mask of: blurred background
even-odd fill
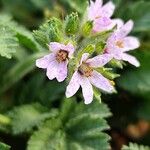
[[[141,43],[141,48],[131,53],[138,58],[141,64],[141,68],[136,68],[129,65],[126,65],[123,70],[119,69],[116,72],[122,75],[116,80],[117,94],[106,96],[102,96],[102,100],[108,105],[113,115],[108,120],[111,130],[107,132],[112,137],[111,144],[113,150],[119,150],[122,145],[126,144],[130,141],[145,145],[150,145],[150,0],[112,0],[116,5],[116,10],[113,17],[121,18],[125,21],[131,19],[136,23],[132,34],[138,37]],[[55,108],[64,94],[65,88],[65,84],[61,85],[55,81],[47,82],[46,81],[44,73],[41,73],[38,69],[34,69],[34,62],[28,60],[28,64],[22,64],[21,61],[28,59],[29,55],[36,51],[36,43],[35,45],[28,39],[22,39],[21,31],[18,31],[18,38],[21,44],[12,60],[6,61],[6,58],[0,57],[0,112],[3,114],[15,106],[37,102],[48,107],[55,106]],[[0,22],[2,22],[10,17],[12,17],[14,21],[31,31],[37,29],[41,25],[43,21],[52,17],[53,16],[63,19],[69,13],[73,11],[78,12],[80,16],[85,12],[87,4],[87,0],[0,0]],[[27,139],[25,135],[14,136],[6,132],[6,129],[2,126],[0,126],[0,140],[12,146],[12,150],[21,150],[25,149]],[[23,65],[30,66],[21,71],[20,71],[19,65]],[[33,49],[28,48],[28,44],[33,44]],[[8,20],[5,24],[9,24]],[[0,121],[4,118],[0,118]]]

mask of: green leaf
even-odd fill
[[[4,143],[0,142],[0,150],[10,150],[10,146],[9,146]]]
[[[73,13],[69,15],[68,15],[65,20],[65,31],[67,35],[72,35],[78,32],[79,30],[79,21],[78,14],[77,13]]]
[[[63,115],[63,119],[65,117],[65,127],[66,135],[68,138],[69,148],[71,148],[75,144],[74,149],[77,150],[79,149],[76,147],[80,147],[82,149],[99,150],[100,146],[102,150],[110,149],[109,148],[108,140],[110,139],[108,135],[102,132],[104,130],[109,129],[109,127],[106,122],[105,118],[111,115],[111,114],[108,109],[107,106],[101,103],[101,104],[97,101],[96,101],[89,105],[81,104],[77,104],[74,102],[69,102],[72,100],[70,98],[69,100],[65,100],[62,110],[63,114],[67,111],[68,110],[67,114],[66,112],[66,117]],[[70,103],[71,103],[73,104],[71,105]],[[68,115],[69,113],[69,117]]]
[[[9,88],[16,82],[22,78],[28,73],[32,70],[34,69],[35,65],[36,58],[37,60],[38,58],[43,56],[44,55],[46,54],[44,53],[35,53],[37,54],[33,54],[22,61],[17,63],[7,72],[6,72],[4,77],[2,81],[2,85],[4,85],[0,87],[0,93],[5,91]]]
[[[36,127],[40,125],[44,120],[57,115],[57,111],[56,110],[52,110],[49,112],[48,113],[46,108],[38,104],[31,104],[29,105],[25,105],[19,106],[13,109],[13,110],[8,113],[8,115],[11,119],[11,125],[13,134],[18,134],[30,132],[32,131],[33,127]]]
[[[25,28],[26,27],[20,25],[14,21],[13,21],[11,16],[7,14],[1,14],[0,17],[0,25],[2,25],[6,27],[7,29],[8,27],[10,31],[11,29],[15,34],[16,38],[18,39],[20,43],[24,45],[26,47],[34,51],[40,51],[42,49],[39,45],[35,40],[31,32]]]
[[[17,40],[16,36],[15,32],[14,32],[8,27],[1,25],[0,26],[0,55],[2,56],[10,59],[12,56],[14,52],[15,54],[16,50],[16,49],[18,45],[18,38]]]
[[[125,146],[125,144],[122,149],[123,150],[150,150],[150,147],[136,144],[137,143],[129,143],[129,146]]]
[[[41,126],[39,130],[34,133],[31,137],[28,143],[28,150],[47,150],[54,149],[59,150],[61,146],[61,150],[71,150],[69,149],[77,150],[81,149],[82,150],[99,150],[100,147],[102,149],[100,150],[105,150],[110,148],[108,141],[109,141],[110,137],[105,133],[102,131],[109,129],[109,127],[105,119],[103,119],[111,115],[106,105],[98,103],[99,102],[94,102],[90,105],[86,106],[84,103],[77,104],[74,99],[65,99],[60,110],[60,112],[59,116],[54,119],[51,119]]]
[[[66,150],[65,139],[65,133],[60,129],[58,128],[62,125],[61,124],[60,120],[54,119],[50,120],[52,121],[47,121],[44,126],[39,129],[38,131],[34,132],[34,134],[33,134],[28,142],[28,145],[27,150],[51,150],[53,149],[58,150],[62,149],[60,150]]]

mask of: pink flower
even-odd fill
[[[47,74],[46,72],[47,77],[51,80],[55,78],[60,82],[62,82],[67,76],[67,70],[68,60],[73,54],[75,50],[74,46],[71,44],[70,43],[66,45],[55,42],[51,42],[49,46],[50,50],[53,52],[37,60],[36,61],[36,66],[40,68],[47,69]]]
[[[134,57],[126,53],[128,51],[133,50],[139,47],[140,45],[140,44],[137,38],[132,36],[127,36],[131,31],[133,27],[133,21],[129,20],[131,21],[129,21],[125,24],[123,25],[119,28],[108,38],[107,43],[106,49],[106,53],[112,54],[113,57],[118,60],[122,60],[127,61],[133,65],[137,67],[141,66],[140,65],[139,61]]]
[[[92,102],[93,98],[93,90],[92,85],[93,85],[100,89],[109,93],[113,92],[114,88],[113,87],[110,83],[109,80],[104,77],[98,72],[97,73],[96,68],[104,66],[105,64],[109,62],[112,58],[109,54],[99,55],[93,58],[89,59],[88,60],[89,55],[90,54],[87,53],[83,54],[79,64],[78,68],[74,73],[68,86],[67,85],[66,93],[66,97],[68,98],[74,95],[78,90],[81,85],[83,95],[85,102],[85,104],[88,104]]]
[[[94,21],[94,25],[93,30],[95,32],[103,31],[111,29],[116,24],[116,20],[114,20],[114,21],[109,18],[113,15],[113,14],[115,7],[115,5],[111,2],[106,3],[103,7],[102,5],[103,1],[101,0],[96,0],[95,3],[91,1],[87,11],[88,19],[89,20],[90,20]]]

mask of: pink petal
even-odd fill
[[[114,89],[112,85],[110,84],[109,80],[104,77],[99,73],[97,71],[93,71],[93,74],[89,79],[92,84],[98,88],[109,93],[112,93]]]
[[[125,37],[123,41],[124,41],[124,46],[123,51],[125,52],[126,51],[133,50],[139,47],[140,46],[140,42],[139,41],[136,37],[128,36],[129,37]]]
[[[95,19],[94,24],[93,31],[96,32],[101,32],[107,30],[108,30],[108,28],[112,22],[110,18],[106,17],[102,17],[98,19]]]
[[[73,54],[75,50],[74,46],[70,43],[66,44],[68,45],[63,45],[62,44],[61,49],[68,51],[69,55],[68,54],[69,58],[73,55]]]
[[[60,82],[61,82],[65,80],[67,76],[67,66],[68,62],[66,61],[64,62],[62,62],[58,64],[56,77],[59,83]]]
[[[68,98],[73,96],[78,90],[80,86],[79,81],[80,81],[80,77],[77,71],[75,71],[70,81],[68,87],[67,85],[66,94],[67,99]]]
[[[90,64],[90,66],[95,68],[104,66],[106,64],[112,59],[112,55],[108,54],[102,54],[104,55],[99,55],[93,58],[87,60],[86,62]]]
[[[113,19],[111,20],[111,24],[107,27],[109,31],[109,29],[111,29],[117,25],[117,30],[121,28],[119,27],[122,27],[124,24],[123,20],[122,20],[118,18],[117,19]]]
[[[81,84],[80,82],[82,89],[82,91],[84,99],[84,103],[86,104],[90,104],[93,100],[93,89],[91,84],[88,78],[84,77],[82,77]]]
[[[90,2],[90,5],[87,11],[88,13],[88,19],[90,20],[94,20],[98,15],[99,17],[101,10],[100,12],[102,4],[102,0],[96,0],[95,4],[92,0]]]
[[[51,42],[49,45],[50,52],[51,51],[55,53],[57,53],[57,51],[61,49],[62,44],[61,44],[57,42]]]
[[[140,65],[139,61],[133,56],[129,55],[130,54],[123,53],[122,56],[122,60],[127,61],[131,64],[137,67],[141,66]]]
[[[84,53],[81,58],[80,63],[81,66],[82,62],[84,62],[88,59],[89,55],[89,53]]]
[[[102,15],[107,17],[111,17],[113,15],[115,8],[115,6],[111,1],[107,3],[102,7]]]
[[[36,66],[40,68],[46,69],[48,67],[49,63],[55,60],[55,57],[53,53],[50,54],[45,56],[41,58],[36,60]]]
[[[57,72],[59,65],[58,67],[58,62],[56,61],[51,61],[53,62],[49,63],[47,70],[47,73],[46,74],[49,79],[52,80],[57,76]]]
[[[128,22],[121,27],[119,33],[120,37],[124,37],[128,35],[131,31],[133,27],[134,24],[132,20],[129,20]]]

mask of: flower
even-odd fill
[[[122,60],[127,61],[133,65],[137,67],[141,66],[140,65],[139,61],[134,57],[126,53],[128,51],[133,50],[139,47],[140,45],[139,40],[135,37],[131,36],[127,36],[131,31],[133,27],[133,22],[134,21],[130,20],[125,24],[123,25],[119,28],[108,38],[106,48],[106,53],[111,54],[112,54],[113,57],[118,60]]]
[[[49,45],[49,49],[53,52],[41,58],[36,60],[36,66],[40,68],[47,69],[47,74],[46,72],[47,77],[51,80],[55,78],[60,82],[62,82],[67,76],[67,70],[68,60],[73,54],[75,50],[74,46],[73,45],[69,43],[66,45],[55,42],[51,42]]]
[[[115,19],[113,20],[109,18],[112,16],[115,9],[115,5],[111,2],[106,3],[103,7],[102,5],[103,1],[101,0],[96,0],[95,3],[91,1],[90,4],[90,5],[87,10],[88,20],[92,20],[93,22],[93,31],[96,32],[108,30],[115,26],[115,25],[118,21],[118,19]]]
[[[112,58],[109,54],[99,55],[93,58],[89,59],[88,60],[89,55],[88,53],[84,53],[81,58],[80,63],[77,69],[74,73],[66,90],[66,97],[68,98],[74,95],[78,90],[81,85],[83,95],[85,102],[85,104],[88,104],[92,102],[93,98],[93,90],[92,85],[93,85],[98,88],[109,93],[113,92],[114,89],[109,80],[104,77],[98,72],[97,73],[96,68],[104,66],[105,64],[109,62]]]

